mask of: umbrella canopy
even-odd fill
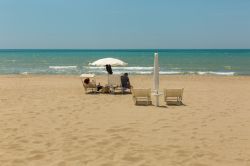
[[[107,65],[116,66],[125,66],[128,64],[118,59],[112,58],[102,58],[104,59],[99,59],[99,60],[92,62],[94,63],[89,63],[89,65],[96,66],[103,66]]]
[[[159,94],[160,96],[159,91],[159,68],[158,57],[158,53],[155,53],[154,58],[154,68],[153,83],[153,88],[154,94],[156,97],[156,106],[159,106]]]

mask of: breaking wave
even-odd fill
[[[197,72],[199,76],[200,75],[218,75],[231,76],[235,75],[235,72],[215,72],[211,71],[203,72],[199,71],[201,72]]]
[[[230,76],[235,75],[235,72],[227,72],[221,71],[223,72],[217,71],[184,71],[178,68],[173,68],[169,70],[162,68],[160,68],[160,72],[158,72],[162,75],[219,75]],[[115,74],[119,74],[126,73],[133,74],[146,75],[153,74],[153,67],[147,67],[135,66],[133,67],[112,67],[113,73]],[[83,68],[85,72],[99,74],[103,74],[107,73],[105,67],[86,66],[83,67]]]
[[[72,70],[77,69],[77,66],[49,66],[49,69],[60,70],[65,70],[69,69]]]

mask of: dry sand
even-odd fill
[[[153,106],[134,106],[131,95],[109,95],[105,94],[91,95],[86,95],[79,78],[75,76],[0,76],[0,166],[51,166],[80,166],[84,165],[93,166],[127,166],[131,165],[140,166],[161,166],[172,165],[209,166],[213,165],[238,166],[250,165],[250,77],[183,76],[161,76],[160,88],[184,88],[184,106],[172,106],[166,107],[161,95],[161,107],[157,108]],[[152,87],[152,81],[150,76],[130,76],[131,82],[136,87],[148,88]],[[97,82],[105,83],[106,76],[98,76]]]

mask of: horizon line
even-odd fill
[[[0,48],[0,50],[157,50],[155,51],[160,50],[249,50],[250,48]]]

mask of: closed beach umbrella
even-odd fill
[[[153,92],[155,93],[153,93],[156,97],[156,106],[159,106],[159,94],[160,96],[159,91],[159,68],[158,57],[158,53],[155,53],[154,56],[154,68],[153,83]]]
[[[96,66],[103,66],[107,65],[116,66],[125,66],[128,64],[126,63],[121,60],[113,58],[102,58],[104,59],[100,59],[91,63],[89,63],[89,65]]]

